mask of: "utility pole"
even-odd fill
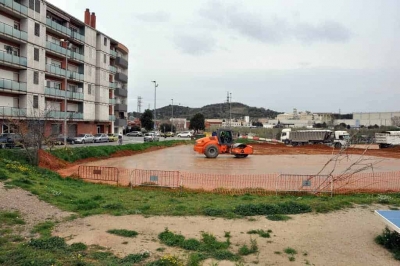
[[[155,81],[151,81],[153,82],[155,86],[154,103],[154,129],[158,128],[157,127],[156,122],[156,90],[158,86],[157,82],[154,80]]]
[[[171,108],[172,106],[171,120],[171,122],[172,126],[171,131],[174,131],[172,130],[173,128],[173,124],[174,126],[173,121],[173,99],[171,99],[172,103]]]
[[[232,97],[232,93],[229,93],[229,97],[230,95],[229,100],[229,104],[230,114],[229,127],[231,128],[232,117],[231,116],[231,105]]]
[[[141,96],[138,96],[137,105],[137,113],[140,114],[141,112],[142,98]]]

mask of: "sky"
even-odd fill
[[[47,0],[82,21],[86,7],[96,13],[98,30],[126,45],[130,51],[129,56],[128,111],[137,111],[137,97],[142,96],[142,110],[154,107],[154,79],[159,85],[157,89],[157,108],[172,104],[193,107],[197,107],[226,101],[228,91],[232,96],[232,101],[282,112],[290,112],[295,108],[300,111],[349,113],[353,112],[400,111],[400,15],[400,0],[236,0],[171,0],[167,1],[153,0]]]

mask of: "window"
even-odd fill
[[[38,48],[34,48],[34,59],[35,61],[39,61],[39,49]]]
[[[38,107],[38,95],[34,95],[33,98],[33,108],[37,109]]]
[[[104,37],[104,45],[107,46],[107,39],[108,38]]]
[[[88,84],[88,94],[91,95],[92,93],[91,84]]]
[[[14,29],[19,30],[20,30],[20,25],[19,21],[14,21]]]
[[[39,84],[39,73],[40,72],[36,71],[34,73],[33,83],[35,84]]]
[[[34,4],[35,0],[29,0],[29,8],[33,10],[34,10]]]
[[[34,31],[36,36],[40,36],[40,24],[39,23],[35,23],[35,30]]]
[[[40,13],[40,0],[35,0],[35,11],[39,13]]]
[[[77,87],[78,86],[74,85],[69,84],[68,87],[68,91],[77,92]]]
[[[105,55],[104,53],[104,63],[107,63],[106,53]]]

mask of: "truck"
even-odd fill
[[[380,145],[379,146],[380,149],[392,147],[399,145],[400,145],[400,131],[384,131],[386,132],[379,133],[375,133],[375,142]]]
[[[315,144],[323,144],[332,145],[336,148],[340,148],[349,144],[350,137],[348,131],[342,131],[320,130],[305,130],[293,131],[289,128],[290,129],[283,129],[281,135],[281,141],[287,145],[298,146],[298,145]]]

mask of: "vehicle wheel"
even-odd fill
[[[334,146],[336,147],[334,148],[340,149],[342,147],[341,143],[337,142],[337,144],[336,142]]]
[[[73,141],[71,141],[71,145],[74,145],[76,143]]]
[[[285,145],[289,145],[290,144],[290,140],[286,139],[284,142]]]
[[[82,144],[85,144],[85,140],[82,140]]]
[[[206,147],[205,154],[207,158],[215,158],[217,157],[219,153],[218,148],[216,145],[210,145]]]
[[[249,155],[247,154],[236,154],[235,157],[238,158],[245,158]]]

